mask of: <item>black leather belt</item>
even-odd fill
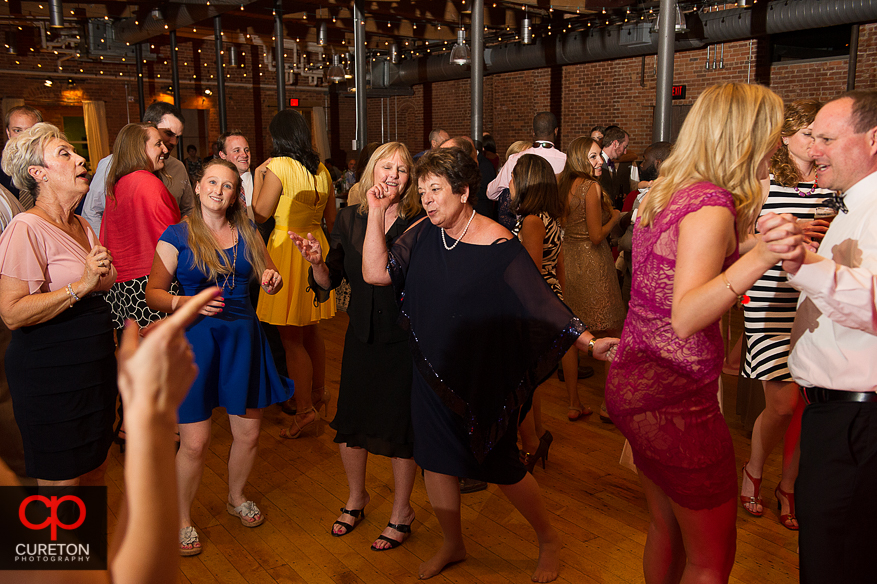
[[[877,402],[877,392],[858,392],[828,389],[819,387],[801,387],[801,392],[807,404],[816,403],[839,402],[856,402],[860,403],[873,402]]]

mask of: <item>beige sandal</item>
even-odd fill
[[[252,528],[260,525],[264,522],[265,517],[253,501],[247,501],[235,508],[231,503],[227,503],[227,509],[228,513],[238,517],[244,526]],[[248,521],[247,518],[251,518],[255,520],[252,521]],[[259,515],[259,519],[255,519]]]
[[[202,552],[202,548],[200,545],[198,534],[193,526],[187,526],[179,530],[179,535],[180,555],[185,557],[197,555]],[[185,546],[192,546],[190,547],[183,547]]]

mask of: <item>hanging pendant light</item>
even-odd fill
[[[327,79],[332,82],[340,82],[345,80],[345,72],[340,63],[340,56],[337,54],[333,54],[333,62],[332,66],[328,70],[327,75]]]
[[[63,6],[61,0],[49,0],[49,7],[50,27],[55,28],[61,28],[64,26],[63,21]]]
[[[471,63],[470,48],[465,44],[465,29],[458,29],[457,37],[457,41],[450,53],[450,62],[453,64],[463,66]]]
[[[675,33],[685,33],[689,31],[689,28],[687,27],[685,18],[683,13],[677,4],[675,11]]]
[[[528,45],[532,43],[532,38],[531,21],[528,15],[525,15],[522,20],[521,27],[521,40],[522,44]]]
[[[675,9],[675,20],[674,27],[675,33],[680,34],[689,32],[684,15],[678,5]],[[652,30],[657,34],[659,31],[659,27],[660,15],[656,20]]]

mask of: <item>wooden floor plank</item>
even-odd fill
[[[227,414],[221,409],[214,411],[210,445],[201,486],[191,512],[205,549],[200,556],[181,559],[180,583],[387,584],[416,579],[420,563],[430,558],[441,544],[442,535],[418,472],[411,500],[416,515],[412,535],[400,549],[375,553],[368,548],[388,522],[393,504],[392,466],[388,458],[369,457],[366,482],[370,498],[365,518],[351,534],[338,538],[330,536],[331,526],[347,501],[348,489],[334,435],[324,419],[319,433],[296,440],[282,440],[278,433],[292,421],[276,405],[264,410],[258,457],[244,492],[264,511],[266,522],[250,530],[225,511],[228,482],[227,458],[232,439]],[[545,470],[538,466],[534,474],[553,522],[564,539],[560,583],[642,583],[642,552],[650,519],[636,474],[618,463],[625,438],[610,424],[603,424],[595,414],[574,423],[568,421],[566,386],[554,377],[541,386],[544,424],[555,436]],[[463,526],[468,555],[466,561],[449,567],[432,581],[459,584],[500,584],[511,581],[528,582],[539,552],[534,532],[495,485],[488,490],[463,496]],[[777,451],[765,465],[765,517],[752,518],[739,508],[736,562],[730,580],[736,584],[791,584],[797,581],[797,535],[778,524],[772,487],[778,482],[781,462]],[[341,351],[348,316],[342,313],[321,325],[327,348],[327,387],[333,396],[327,418],[334,417]],[[749,441],[735,412],[736,377],[724,375],[724,405],[740,468],[748,457]],[[107,474],[109,521],[113,526],[124,497],[123,457],[115,447],[110,454]],[[602,400],[603,365],[585,360],[598,370],[594,377],[578,382],[582,401],[597,410]],[[742,317],[733,315],[732,331],[742,331]]]

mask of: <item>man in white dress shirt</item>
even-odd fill
[[[170,155],[183,132],[184,124],[181,111],[173,105],[165,102],[155,102],[146,108],[142,121],[155,123],[164,144],[168,151],[164,158],[165,168],[156,173],[176,201],[183,218],[192,212],[194,196],[186,166],[179,160]],[[106,181],[113,155],[111,154],[100,160],[91,181],[89,191],[86,195],[82,214],[96,233],[100,234],[100,227],[106,202]]]
[[[221,135],[216,142],[219,147],[219,158],[233,162],[241,177],[243,194],[246,206],[247,213],[252,221],[254,217],[252,209],[253,184],[253,177],[250,168],[250,149],[246,138],[240,130],[231,130]]]
[[[877,526],[877,91],[852,91],[824,105],[813,123],[814,144],[809,152],[815,162],[819,185],[845,194],[841,208],[816,253],[807,252],[804,260],[783,262],[790,283],[802,292],[793,329],[789,367],[808,404],[802,417],[800,469],[795,490],[799,528],[801,584],[840,582],[851,584],[877,581],[877,556],[874,552]]]
[[[518,159],[525,154],[534,154],[546,159],[552,167],[556,176],[561,173],[566,163],[566,155],[557,148],[554,143],[558,134],[558,123],[555,115],[550,112],[541,112],[536,114],[533,121],[534,142],[533,146],[509,157],[500,170],[497,176],[487,187],[487,197],[492,200],[497,200],[504,189],[508,189],[509,184],[513,170]]]

